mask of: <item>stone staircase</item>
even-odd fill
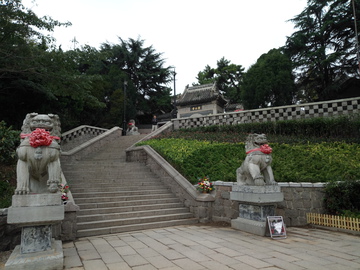
[[[82,237],[123,232],[162,227],[197,223],[198,221],[193,215],[162,183],[144,164],[125,161],[125,150],[145,135],[125,136],[105,146],[98,152],[82,160],[71,163],[62,163],[63,172],[69,185],[75,202],[80,208],[77,219],[77,237]]]

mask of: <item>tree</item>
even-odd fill
[[[36,112],[55,113],[59,115],[61,120],[63,129],[74,127],[79,124],[79,117],[83,111],[89,108],[99,108],[103,105],[96,97],[91,94],[93,78],[80,73],[74,60],[76,52],[64,52],[60,49],[56,49],[52,44],[53,40],[50,35],[44,35],[43,31],[53,31],[54,27],[61,26],[69,26],[71,23],[61,23],[48,17],[40,18],[30,10],[26,9],[19,0],[6,1],[0,0],[0,41],[0,114],[5,121],[11,124],[16,128],[20,128],[25,115],[30,112]]]
[[[223,57],[217,62],[217,68],[215,69],[207,65],[204,70],[199,72],[197,78],[199,85],[211,83],[216,82],[218,89],[224,94],[225,98],[229,99],[231,103],[235,103],[240,102],[240,82],[241,84],[244,68],[240,65],[231,64],[231,62]]]
[[[153,47],[144,47],[144,40],[135,40],[130,38],[127,42],[120,38],[120,44],[114,45],[107,43],[102,44],[100,51],[105,57],[100,71],[109,85],[107,98],[109,99],[108,107],[109,111],[111,106],[122,106],[120,98],[117,102],[110,101],[113,93],[118,89],[124,90],[123,83],[127,80],[126,99],[126,116],[128,119],[133,118],[144,120],[150,120],[152,114],[161,111],[168,112],[172,109],[171,105],[170,88],[166,85],[172,81],[171,72],[171,67],[164,67],[164,61],[161,57],[161,53],[157,53]]]
[[[290,20],[295,24],[295,28],[299,29],[288,38],[285,46],[286,52],[292,59],[297,75],[297,80],[299,87],[303,90],[310,100],[325,100],[334,97],[339,89],[341,84],[349,77],[358,76],[358,63],[356,58],[357,52],[355,41],[352,1],[344,0],[309,0],[308,5],[301,13]],[[357,13],[356,17],[360,18],[360,1],[356,0],[355,2]]]
[[[54,98],[50,91],[44,87],[39,82],[40,78],[39,73],[40,66],[39,61],[50,38],[40,33],[40,30],[51,30],[60,23],[51,19],[41,20],[30,10],[25,9],[20,0],[0,0],[0,91],[1,97],[0,102],[1,114],[6,122],[11,123],[15,122],[18,128],[25,115],[24,111],[29,109],[26,103],[33,97],[35,104],[41,95],[45,101]]]
[[[279,106],[293,104],[296,91],[294,80],[294,77],[292,73],[292,64],[289,58],[279,49],[272,49],[266,54],[261,55],[255,64],[251,66],[244,76],[242,87],[241,97],[243,104],[246,109],[250,109],[263,108],[271,106]]]

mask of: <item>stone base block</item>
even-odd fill
[[[12,198],[12,207],[21,207],[42,206],[47,206],[62,205],[61,197],[61,193],[49,193],[45,194],[38,194],[18,195],[13,195]]]
[[[64,219],[64,205],[62,204],[61,197],[60,193],[55,193],[53,194],[40,194],[18,195],[13,195],[12,200],[12,206],[8,208],[8,213],[7,222],[10,224],[16,224],[22,226],[42,225],[46,224],[50,224],[58,222]]]
[[[233,186],[233,190],[230,194],[230,199],[232,200],[251,203],[275,203],[283,201],[284,197],[283,193],[280,191],[280,187],[276,186],[258,186],[260,187],[254,186],[236,186],[236,190]]]
[[[10,224],[16,224],[22,226],[29,226],[39,224],[48,224],[55,223],[64,219],[64,205],[58,205],[56,206],[43,206],[21,207],[14,207],[12,206],[8,208],[8,213],[7,222]]]
[[[33,253],[21,254],[20,251],[20,245],[16,246],[5,265],[5,270],[63,270],[63,255],[62,242],[58,240],[52,242],[52,249],[47,251]]]
[[[257,235],[261,236],[265,236],[266,235],[267,227],[267,222],[265,221],[257,221],[241,218],[239,217],[236,219],[231,220],[231,227],[235,229],[243,231]]]

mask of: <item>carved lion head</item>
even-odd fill
[[[255,134],[249,134],[246,141],[245,146],[246,151],[247,151],[251,150],[255,148],[259,148],[260,146],[264,144],[268,144],[267,136],[264,134],[259,134],[253,133]]]
[[[27,134],[31,133],[33,131],[37,128],[45,129],[45,130],[49,131],[52,136],[56,136],[61,137],[61,130],[60,121],[58,116],[53,114],[47,114],[29,113],[30,114],[27,114],[25,120],[24,118],[22,129],[22,133]]]

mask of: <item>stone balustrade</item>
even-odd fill
[[[174,129],[191,128],[204,127],[214,125],[233,125],[245,123],[264,122],[271,121],[292,120],[321,117],[332,117],[342,115],[346,115],[360,112],[360,97],[354,98],[319,102],[302,104],[277,107],[271,107],[262,109],[246,110],[242,111],[193,117],[171,119],[174,125]]]
[[[86,135],[80,139],[85,141],[75,145],[69,149],[67,148],[63,149],[63,145],[62,147],[61,162],[69,162],[80,159],[84,157],[93,152],[97,151],[104,145],[122,136],[122,129],[118,127],[115,127],[109,130],[105,129],[98,135],[91,139],[85,140]]]
[[[84,125],[83,125],[68,131],[62,134],[61,139],[61,147],[62,151],[67,151],[72,149],[80,145],[85,142],[89,141],[90,139],[94,138],[107,131],[107,129]]]

